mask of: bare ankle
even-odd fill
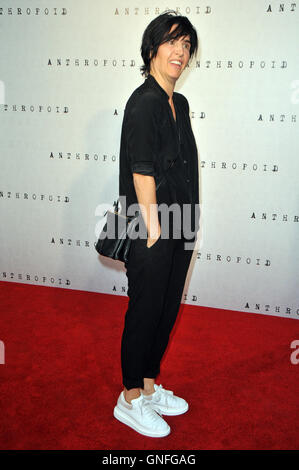
[[[151,378],[145,378],[143,379],[144,383],[144,387],[142,390],[143,394],[148,395],[149,395],[155,392],[154,383],[155,385],[155,379]]]
[[[148,390],[142,389],[142,393],[145,395],[150,395],[154,393],[156,391],[154,390]]]
[[[131,404],[131,400],[135,399],[139,397],[141,393],[139,388],[136,388],[128,390],[125,387],[124,389],[124,397],[127,402]]]

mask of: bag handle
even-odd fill
[[[162,179],[156,187],[156,192],[164,180],[165,178],[165,173]],[[169,170],[173,165],[176,160],[177,159],[173,160],[172,160],[167,170],[165,171],[169,171]]]

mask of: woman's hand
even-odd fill
[[[149,248],[153,245],[154,245],[156,241],[157,241],[160,236],[161,232],[161,229],[159,225],[158,230],[158,232],[156,229],[154,233],[157,232],[157,235],[155,236],[148,236],[147,241],[147,247]]]

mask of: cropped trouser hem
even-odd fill
[[[132,241],[130,250],[129,259],[126,264],[128,283],[127,294],[129,298],[128,308],[125,317],[121,346],[121,359],[123,384],[127,389],[144,387],[143,378],[156,378],[160,371],[160,362],[168,344],[170,333],[175,323],[180,306],[185,281],[193,251],[193,249],[185,249],[184,239],[164,239],[160,237],[151,247],[147,248],[147,240],[138,238]]]

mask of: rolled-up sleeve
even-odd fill
[[[159,102],[154,94],[146,93],[139,96],[131,110],[128,122],[127,135],[127,147],[130,165],[132,173],[139,173],[144,175],[155,176],[155,164],[157,152],[158,125],[159,107]]]

